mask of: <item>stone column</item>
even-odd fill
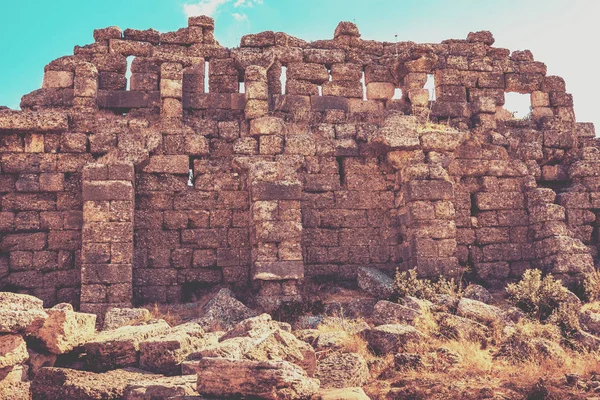
[[[133,238],[134,192],[134,166],[129,164],[91,164],[84,167],[82,187],[83,193],[83,209],[81,287],[81,311],[95,313],[100,316],[111,307],[131,307],[132,295]]]
[[[74,87],[74,95],[73,106],[76,111],[88,113],[92,113],[98,110],[97,100],[98,86],[98,72],[95,66],[90,63],[81,63],[75,68]]]
[[[246,100],[245,113],[245,117],[249,120],[265,116],[269,113],[267,69],[254,65],[250,65],[245,72],[245,94]]]
[[[181,119],[183,115],[182,97],[183,93],[183,66],[179,63],[165,63],[161,64],[160,77],[161,117],[168,118]]]

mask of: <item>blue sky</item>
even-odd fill
[[[243,34],[268,30],[283,31],[307,40],[331,38],[338,22],[345,19],[356,22],[364,38],[393,42],[396,34],[399,41],[436,42],[450,38],[465,38],[470,31],[489,30],[494,33],[497,46],[513,50],[530,49],[537,60],[548,64],[548,73],[563,76],[567,83],[567,90],[574,94],[577,120],[595,122],[600,128],[600,113],[595,95],[600,92],[600,80],[596,78],[600,63],[597,48],[600,37],[598,23],[600,0],[356,0],[84,0],[21,0],[3,3],[0,18],[0,104],[17,109],[21,96],[41,86],[44,65],[55,58],[72,53],[73,47],[93,42],[92,29],[114,25],[124,28],[154,28],[160,31],[175,30],[186,25],[188,14],[209,13],[216,19],[216,38],[224,45],[235,48]]]

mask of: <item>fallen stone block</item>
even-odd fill
[[[423,312],[400,304],[382,300],[375,305],[372,317],[373,321],[376,325],[393,324],[401,323],[405,324],[414,325],[416,319],[424,316]]]
[[[28,375],[28,367],[24,365],[16,365],[16,366],[0,369],[0,399],[7,400],[17,400],[30,399],[30,385]]]
[[[397,353],[400,349],[404,349],[407,344],[413,344],[421,342],[424,338],[424,335],[414,327],[409,325],[392,324],[378,326],[372,329],[366,330],[363,334],[369,345],[375,353],[381,355],[386,354]]]
[[[111,308],[105,315],[103,327],[103,330],[110,330],[117,329],[124,326],[131,325],[149,320],[150,320],[150,311],[143,308]]]
[[[194,321],[201,325],[206,331],[225,330],[230,328],[239,322],[256,315],[256,313],[235,298],[230,289],[221,289],[203,308],[204,312],[204,316]]]
[[[41,341],[46,349],[53,354],[63,354],[72,351],[75,347],[79,346],[92,339],[95,334],[96,315],[74,312],[72,305],[63,303],[47,310],[49,316],[44,323],[41,329],[36,332],[34,336]]]
[[[86,354],[86,364],[90,370],[100,372],[118,368],[126,367],[137,366],[139,357],[139,344],[144,340],[167,333],[171,327],[163,320],[159,320],[158,322],[146,325],[136,326],[126,326],[113,330],[100,332],[92,341],[85,344],[84,347]]]
[[[394,280],[382,272],[374,268],[364,267],[359,268],[357,277],[358,285],[361,289],[373,296],[380,299],[388,299],[393,293]]]
[[[321,360],[318,363],[315,377],[320,380],[322,388],[331,388],[360,387],[366,384],[370,377],[367,363],[361,355],[354,353],[340,353],[336,352]]]
[[[204,331],[198,324],[192,323],[188,323],[171,329],[167,334],[151,338],[140,343],[139,347],[140,351],[140,368],[150,371],[167,375],[175,375],[181,372],[181,364],[190,354],[199,350],[209,344],[210,337],[206,338]]]
[[[7,292],[0,292],[0,333],[31,333],[36,331],[41,327],[48,316],[43,310],[43,301],[32,296]]]
[[[178,396],[193,396],[198,394],[196,390],[197,378],[195,375],[183,375],[185,376],[163,377],[159,377],[148,381],[132,383],[126,387],[123,400],[151,400],[160,399],[181,398]]]
[[[317,395],[317,399],[322,400],[368,400],[370,399],[366,394],[362,388],[358,387],[348,387],[350,388],[336,389],[331,389],[323,390]]]
[[[26,343],[22,336],[9,334],[0,336],[0,369],[2,369],[24,363],[29,357]]]
[[[225,397],[236,396],[256,397],[266,399],[306,399],[316,394],[319,389],[319,381],[310,377],[299,367],[285,361],[270,361],[266,362],[212,358],[204,358],[198,362],[198,373],[197,390],[201,395]]]
[[[62,368],[42,368],[32,381],[31,390],[33,400],[121,400],[125,393],[126,388],[131,384],[153,380],[162,377],[144,371],[133,369],[117,370],[99,374],[91,372]]]
[[[463,297],[458,304],[457,311],[457,315],[463,317],[477,321],[483,324],[488,324],[502,319],[503,313],[499,307],[489,305],[479,301],[466,298]]]

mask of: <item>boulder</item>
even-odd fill
[[[342,388],[355,386],[360,387],[366,384],[370,377],[367,363],[361,355],[356,353],[343,353],[335,352],[318,362],[315,377],[320,380],[322,388]]]
[[[362,267],[358,269],[357,280],[358,286],[367,293],[379,299],[387,299],[392,296],[394,288],[394,280],[382,272],[374,268]]]
[[[363,334],[366,340],[375,353],[381,355],[395,353],[405,348],[407,344],[419,343],[424,339],[424,335],[414,327],[409,325],[395,324],[386,324],[365,331]]]
[[[92,339],[95,334],[96,315],[76,312],[75,313],[71,304],[59,304],[50,309],[46,310],[48,317],[45,321],[43,326],[33,335],[41,341],[44,346],[50,353],[57,354],[63,354],[72,351],[75,347],[79,346]]]
[[[373,315],[372,314],[373,323],[377,325],[392,324],[398,324],[396,323],[413,325],[416,319],[423,316],[423,312],[419,309],[411,308],[400,304],[382,300],[375,305]]]
[[[600,335],[600,313],[595,313],[589,310],[584,310],[580,312],[579,318],[582,329],[594,335]]]
[[[17,400],[30,399],[30,385],[28,377],[28,368],[24,365],[16,365],[16,366],[0,369],[0,399],[5,400]]]
[[[244,359],[256,361],[287,361],[300,366],[312,377],[316,368],[316,355],[314,349],[307,343],[297,338],[291,333],[287,331],[288,326],[272,320],[271,315],[263,314],[259,316],[247,319],[241,322],[220,338],[218,344],[207,347],[196,353],[190,355],[188,359],[196,359],[200,357],[219,357],[233,359]]]
[[[197,389],[200,395],[223,397],[241,396],[275,400],[308,399],[319,391],[319,381],[309,377],[303,369],[291,363],[284,361],[258,361],[211,358],[204,358],[198,362],[197,381]]]
[[[124,326],[130,325],[134,325],[137,323],[147,321],[151,318],[149,310],[142,308],[110,308],[105,315],[103,326],[103,330],[110,330],[117,329]]]
[[[400,370],[419,369],[423,367],[422,359],[420,354],[412,353],[398,353],[394,355],[394,365],[396,369]]]
[[[183,375],[185,376],[163,377],[159,377],[148,381],[136,382],[128,385],[125,390],[123,400],[149,400],[160,399],[181,398],[178,396],[193,396],[198,394],[196,390],[197,378],[195,375]]]
[[[467,286],[464,292],[464,297],[482,302],[487,304],[491,303],[493,299],[491,293],[481,285],[471,284]]]
[[[7,335],[0,335],[0,369],[11,367],[24,363],[29,357],[26,343],[22,336],[18,335],[7,334]]]
[[[256,313],[235,298],[230,289],[221,289],[214,298],[207,302],[203,308],[204,316],[194,321],[201,325],[207,331],[212,331],[225,330],[229,329],[239,322],[256,315]]]
[[[173,328],[163,335],[157,336],[143,341],[139,343],[140,359],[140,368],[153,372],[168,375],[175,375],[181,372],[181,363],[191,354],[210,344],[210,338],[213,337],[213,344],[217,342],[217,338],[213,336],[205,336],[204,330],[197,324],[193,323],[187,323]]]
[[[96,373],[63,368],[42,368],[36,375],[31,384],[32,400],[121,400],[125,393],[126,388],[131,384],[153,380],[161,377],[141,370],[131,369],[116,370],[104,373]]]
[[[343,331],[334,331],[330,332],[323,332],[317,335],[314,345],[315,350],[319,351],[328,350],[340,350],[344,348],[348,343],[351,339],[351,336],[347,332]]]
[[[19,294],[8,292],[0,292],[0,333],[23,333],[28,334],[36,331],[43,325],[47,315],[43,309],[43,301],[33,296],[23,294]]]
[[[170,329],[169,325],[163,320],[160,320],[155,323],[137,326],[126,326],[113,330],[100,332],[94,339],[86,343],[84,347],[86,354],[85,362],[90,370],[100,372],[118,368],[136,366],[138,363],[139,344],[147,339],[167,333]]]
[[[457,315],[477,321],[483,324],[488,324],[493,322],[503,320],[503,311],[498,307],[486,304],[479,301],[466,298],[463,297],[458,304],[457,311]]]
[[[365,393],[362,388],[358,387],[350,387],[352,388],[334,389],[330,389],[322,390],[317,396],[317,400],[369,400],[369,397]]]

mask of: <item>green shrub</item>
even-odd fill
[[[433,301],[439,295],[449,295],[455,297],[460,297],[463,291],[462,284],[453,278],[449,280],[441,276],[435,282],[429,279],[418,279],[416,269],[412,269],[404,272],[396,271],[395,284],[395,293],[397,297],[401,297],[410,296],[425,300]]]
[[[559,306],[563,302],[568,298],[568,291],[559,280],[555,280],[550,273],[542,279],[542,274],[540,270],[534,269],[525,271],[521,281],[514,283],[508,285],[506,290],[510,302],[522,310],[532,318],[542,321],[546,320]]]
[[[565,302],[560,304],[558,308],[554,310],[547,321],[559,327],[564,338],[572,338],[580,329],[579,312],[581,307],[577,304],[568,302]]]
[[[600,271],[595,270],[589,273],[585,273],[583,279],[583,300],[587,302],[593,302],[600,299]]]

